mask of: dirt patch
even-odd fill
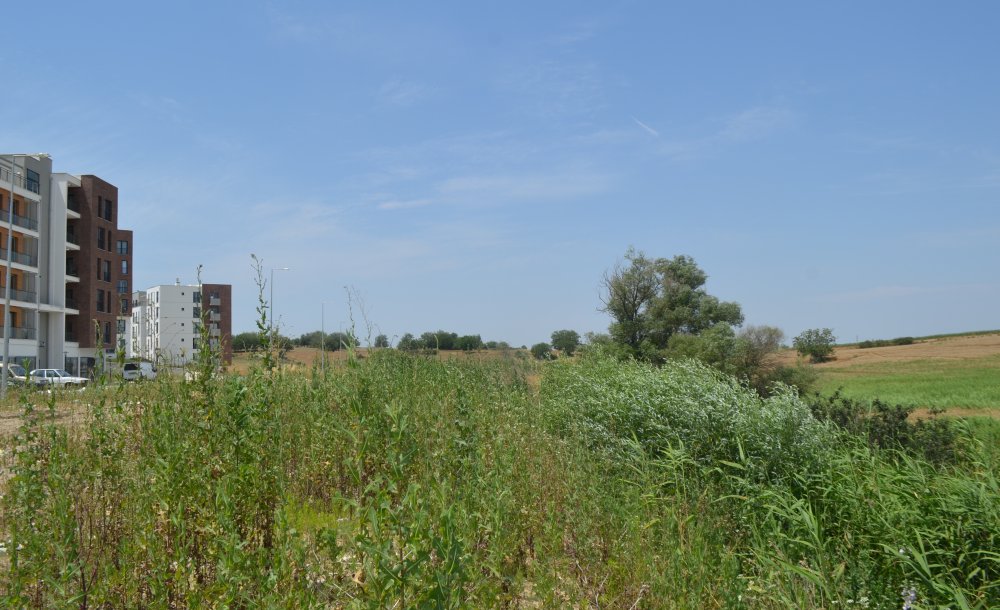
[[[855,347],[836,347],[833,361],[812,365],[820,369],[849,367],[857,365],[924,360],[963,360],[996,356],[1000,356],[1000,334],[940,338],[924,340],[910,345],[879,347],[863,349]],[[803,359],[793,349],[781,351],[776,359],[782,364],[791,365]]]
[[[984,417],[992,419],[1000,419],[1000,410],[992,409],[970,408],[948,408],[942,413],[932,413],[930,409],[924,408],[917,408],[909,415],[908,419],[912,421],[931,419],[937,417],[956,417],[960,418],[977,417]]]

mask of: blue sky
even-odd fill
[[[193,280],[201,263],[206,281],[234,284],[234,331],[253,329],[256,299],[249,254],[263,258],[265,268],[291,267],[275,275],[275,307],[287,334],[318,330],[323,305],[328,332],[347,324],[346,285],[362,297],[370,322],[389,336],[443,329],[521,345],[546,340],[553,330],[604,331],[609,319],[598,310],[601,276],[632,245],[652,256],[691,255],[709,275],[709,292],[742,303],[748,323],[778,325],[791,337],[809,327],[829,327],[843,340],[1000,328],[1000,37],[1000,5],[985,2],[697,3],[629,2],[377,3],[246,2],[53,2],[7,6],[8,32],[0,51],[4,77],[0,150],[49,152],[58,171],[96,174],[120,187],[120,225],[135,230],[135,286]]]

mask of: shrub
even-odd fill
[[[541,360],[547,360],[552,358],[552,347],[547,343],[542,342],[533,345],[530,351],[534,358]]]
[[[822,329],[808,329],[793,339],[793,345],[801,355],[809,357],[811,362],[816,363],[827,361],[832,356],[836,340],[830,328],[824,328]]]

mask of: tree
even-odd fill
[[[261,347],[261,340],[260,335],[256,332],[244,332],[233,336],[231,339],[232,350],[238,352],[247,351],[253,351]]]
[[[534,345],[531,348],[531,353],[536,359],[543,360],[551,359],[552,354],[551,351],[551,346],[547,343],[542,342]]]
[[[470,351],[482,349],[484,345],[480,335],[468,335],[459,337],[455,340],[454,345],[455,349],[459,349],[465,351]]]
[[[801,355],[809,357],[811,362],[816,363],[823,362],[830,359],[833,353],[836,340],[831,329],[827,328],[821,329],[809,329],[804,331],[799,335],[793,339],[793,346]]]
[[[698,335],[721,324],[731,327],[742,325],[744,317],[739,303],[722,301],[706,292],[704,285],[708,277],[690,256],[679,255],[671,259],[651,259],[631,248],[625,254],[626,265],[619,263],[610,271],[605,273],[603,280],[603,309],[614,318],[609,330],[612,340],[626,348],[632,356],[652,360],[662,359],[672,337],[679,334]]]
[[[421,345],[418,339],[411,333],[405,333],[400,339],[397,345],[397,349],[405,351],[414,351],[420,349]]]
[[[559,330],[553,332],[551,336],[551,341],[552,347],[559,350],[568,356],[572,356],[573,353],[580,344],[580,336],[575,330]]]
[[[375,338],[374,345],[375,348],[389,348],[389,340],[385,334],[380,334]]]

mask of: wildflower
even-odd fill
[[[902,610],[913,610],[917,598],[916,589],[912,587],[902,589],[901,593],[903,600]]]

